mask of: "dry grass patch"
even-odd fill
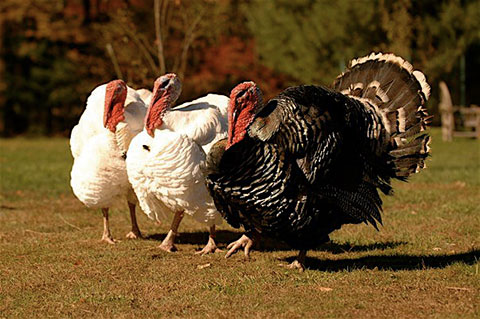
[[[436,129],[433,133],[433,156],[429,169],[413,178],[410,183],[396,183],[394,197],[384,197],[384,226],[378,231],[363,225],[348,225],[332,235],[332,241],[307,254],[307,271],[300,273],[278,266],[291,260],[298,252],[270,240],[246,262],[239,253],[226,261],[222,253],[201,257],[193,255],[207,240],[207,229],[187,218],[182,225],[178,253],[167,254],[156,248],[168,230],[169,220],[158,226],[139,212],[139,224],[147,239],[135,241],[123,239],[130,226],[126,203],[120,203],[112,209],[111,224],[114,237],[123,240],[114,246],[101,243],[102,219],[100,212],[86,209],[74,198],[68,185],[71,162],[67,139],[0,140],[0,171],[1,175],[0,220],[0,318],[51,317],[105,317],[126,318],[139,317],[238,318],[319,318],[478,318],[480,314],[480,213],[478,207],[480,192],[478,177],[478,141],[460,140],[448,145],[439,141],[439,133]],[[223,246],[241,234],[224,224],[217,239]]]

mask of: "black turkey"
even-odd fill
[[[368,56],[351,61],[347,70],[334,81],[332,88],[309,85],[290,87],[263,105],[260,91],[253,82],[241,83],[231,91],[228,114],[229,128],[228,137],[214,145],[207,157],[204,169],[207,185],[218,209],[230,225],[245,228],[245,235],[230,245],[227,257],[239,248],[244,246],[247,257],[255,233],[280,239],[300,251],[296,261],[290,266],[302,269],[306,251],[328,240],[328,234],[345,224],[370,223],[376,228],[381,221],[382,202],[378,190],[386,194],[392,194],[391,178],[403,180],[425,167],[425,160],[428,155],[430,138],[425,132],[429,118],[424,107],[431,91],[425,77],[420,71],[414,71],[410,63],[392,54],[373,53]]]

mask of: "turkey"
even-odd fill
[[[240,84],[231,91],[228,113],[228,138],[215,143],[208,155],[204,169],[207,185],[218,209],[232,227],[244,226],[245,234],[238,240],[230,244],[226,257],[243,247],[247,258],[256,234],[281,239],[300,252],[297,258],[289,267],[303,270],[306,251],[329,240],[329,234],[345,224],[370,223],[377,229],[377,223],[382,223],[381,215],[382,205],[378,190],[386,194],[392,194],[391,179],[406,180],[408,176],[424,168],[429,149],[430,137],[423,132],[430,120],[424,107],[431,91],[425,77],[420,71],[414,71],[410,63],[392,54],[373,53],[365,57],[352,60],[348,69],[334,81],[332,89],[308,84],[289,88],[263,105],[260,91],[252,81]]]
[[[149,105],[152,97],[152,93],[150,90],[143,88],[142,89],[136,90],[136,91],[145,104],[145,105]]]
[[[71,187],[76,197],[89,208],[101,208],[104,221],[104,229],[102,240],[111,244],[115,243],[110,231],[108,215],[109,207],[119,198],[126,196],[131,218],[132,230],[127,234],[126,238],[137,238],[142,236],[137,224],[135,212],[137,200],[128,180],[125,161],[125,157],[130,143],[134,136],[141,132],[146,111],[146,106],[136,91],[128,86],[121,80],[115,80],[95,88],[87,100],[87,106],[77,125],[73,128],[70,141],[71,149],[74,161],[71,173]]]
[[[127,154],[127,169],[129,178],[143,211],[152,219],[160,220],[174,214],[170,230],[160,246],[165,251],[172,252],[177,250],[174,244],[179,225],[185,213],[202,223],[207,224],[210,234],[207,245],[197,253],[204,254],[217,251],[215,240],[215,225],[220,224],[222,220],[205,185],[204,177],[200,169],[211,146],[219,140],[225,138],[227,133],[227,117],[228,97],[212,94],[172,108],[181,91],[181,83],[175,74],[166,74],[155,81],[153,96],[145,118],[145,129],[133,139]]]

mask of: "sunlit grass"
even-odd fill
[[[395,182],[395,196],[384,197],[384,225],[378,232],[371,227],[363,225],[348,225],[332,235],[332,242],[307,253],[307,271],[300,273],[279,267],[296,255],[296,251],[268,245],[261,251],[253,251],[251,261],[245,261],[239,253],[226,261],[221,254],[201,257],[193,255],[207,240],[206,227],[186,218],[180,227],[179,252],[174,254],[163,253],[156,248],[168,229],[169,220],[158,226],[139,212],[139,225],[148,239],[135,241],[122,240],[129,228],[129,219],[125,202],[113,207],[111,220],[113,235],[122,241],[113,247],[100,242],[102,224],[100,212],[87,209],[72,196],[69,184],[69,173],[72,163],[67,139],[22,139],[0,140],[1,203],[0,208],[0,318],[24,317],[196,317],[349,318],[474,318],[480,316],[480,220],[479,141],[465,139],[443,144],[438,130],[433,130],[433,153],[429,168],[407,183]],[[240,235],[224,224],[217,239],[222,246]]]

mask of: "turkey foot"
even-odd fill
[[[130,232],[126,234],[126,238],[129,239],[139,239],[143,238],[143,237],[139,230],[135,231],[136,230],[134,230],[130,231]]]
[[[109,225],[108,210],[110,209],[106,208],[102,208],[103,217],[104,225],[104,230],[101,241],[104,241],[110,244],[115,244],[116,242],[113,238],[110,232]]]
[[[211,253],[219,252],[223,251],[217,247],[215,241],[215,225],[214,225],[210,227],[210,232],[208,241],[204,248],[201,250],[194,253],[196,254],[203,255]]]
[[[290,269],[297,269],[300,271],[298,272],[303,272],[305,269],[304,264],[305,262],[306,250],[301,250],[299,253],[299,254],[295,260],[291,263],[287,265],[285,265],[281,264],[280,266]]]
[[[250,257],[250,250],[254,243],[252,239],[251,239],[245,234],[243,234],[237,241],[230,243],[227,247],[228,251],[225,256],[225,258],[228,258],[239,250],[239,249],[244,248],[244,253],[246,258],[249,259]]]
[[[177,231],[180,223],[183,218],[184,212],[182,211],[178,211],[180,212],[176,212],[169,231],[166,237],[162,242],[159,248],[167,252],[174,252],[178,251],[178,250],[174,244],[175,239],[177,235]]]
[[[112,234],[106,234],[104,233],[102,237],[101,241],[103,241],[109,244],[116,244],[116,240],[110,235]]]
[[[304,265],[297,260],[294,260],[293,262],[285,266],[286,268],[291,269],[297,269],[300,271],[298,272],[303,272],[305,270]]]
[[[138,239],[143,238],[137,223],[135,209],[135,204],[133,203],[128,202],[129,209],[130,213],[132,229],[126,236],[127,239]]]
[[[208,242],[202,250],[194,252],[196,253],[194,254],[201,255],[205,255],[210,253],[221,252],[223,251],[217,247],[215,242],[213,238],[211,237],[210,236]]]
[[[165,239],[164,239],[159,247],[161,249],[167,252],[174,252],[178,251],[178,250],[174,244],[175,236],[176,238],[176,233],[171,230],[170,230]]]

